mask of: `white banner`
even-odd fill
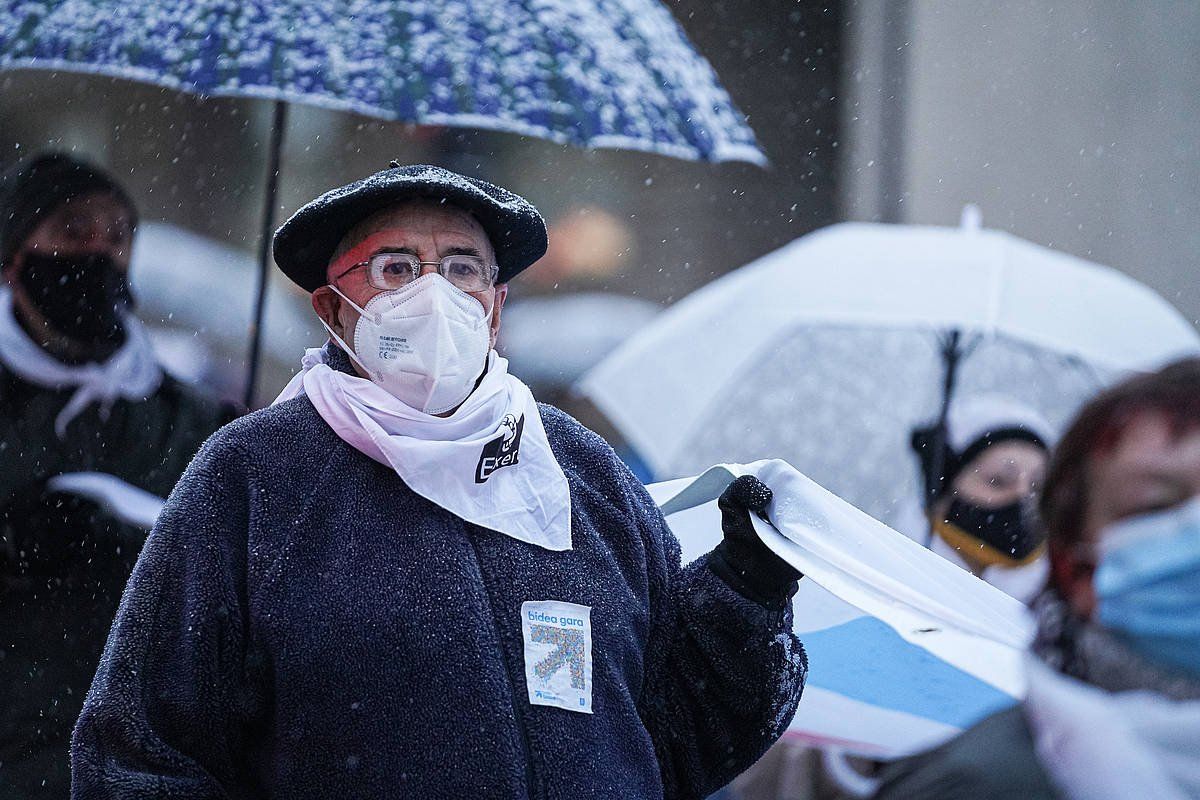
[[[774,491],[767,522],[755,519],[755,529],[771,549],[805,574],[793,602],[796,630],[810,655],[810,681],[789,734],[857,754],[883,758],[903,756],[936,745],[985,716],[1015,702],[1025,693],[1021,656],[1032,634],[1032,623],[1022,604],[831,494],[782,461],[772,460],[747,465],[718,465],[697,477],[648,486],[682,545],[685,563],[705,554],[721,540],[720,515],[715,500],[736,475],[751,473],[763,480]]]

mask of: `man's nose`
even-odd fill
[[[429,274],[434,274],[438,272],[438,262],[425,262],[420,265],[418,276],[419,277]]]

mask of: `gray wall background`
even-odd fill
[[[1158,290],[1194,321],[1200,318],[1200,298],[1195,278],[1200,242],[1200,4],[1190,0],[1033,2],[1029,0],[856,0],[847,6],[846,69],[843,82],[843,137],[847,145],[841,166],[841,212],[846,218],[954,225],[965,203],[979,204],[985,224],[1121,269]]]

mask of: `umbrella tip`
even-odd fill
[[[967,203],[963,208],[960,218],[960,228],[965,231],[978,231],[982,229],[982,212],[978,205],[971,203]]]

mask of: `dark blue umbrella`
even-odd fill
[[[708,65],[693,49],[668,10],[656,0],[300,0],[9,0],[0,16],[0,69],[47,69],[116,76],[206,96],[265,98],[276,101],[260,257],[261,267],[247,398],[254,384],[279,155],[288,101],[416,123],[503,131],[587,147],[639,150],[692,160],[765,162],[751,131]]]

